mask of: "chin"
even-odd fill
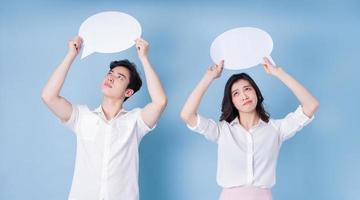
[[[121,95],[117,94],[113,94],[115,93],[108,91],[104,90],[106,91],[102,91],[103,96],[104,96],[111,99],[119,99],[117,100],[121,99]]]
[[[107,97],[114,96],[110,93],[112,92],[107,89],[109,88],[102,88],[101,91],[104,96],[109,96]]]
[[[252,107],[254,108],[245,108],[239,109],[240,112],[247,113],[251,113],[256,111],[256,107]]]
[[[106,95],[105,94],[109,92],[105,89],[107,88],[101,87],[101,90],[102,94]]]

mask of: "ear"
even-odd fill
[[[133,95],[134,94],[134,90],[129,88],[125,90],[125,97],[129,97]]]

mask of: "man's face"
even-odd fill
[[[121,66],[117,66],[109,71],[107,75],[104,78],[102,82],[101,88],[104,95],[105,96],[113,98],[125,100],[125,97],[129,97],[133,94],[133,90],[131,89],[127,89],[127,87],[130,81],[130,71],[126,68]]]

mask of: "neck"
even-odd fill
[[[101,105],[105,116],[107,120],[110,120],[114,118],[122,108],[123,101],[122,101],[118,99],[114,99],[104,96]]]
[[[259,123],[259,120],[260,118],[256,112],[254,111],[255,112],[245,113],[241,113],[239,114],[240,124],[247,130],[248,130]]]

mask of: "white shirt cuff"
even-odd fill
[[[186,124],[189,129],[193,131],[196,131],[196,128],[197,130],[200,124],[200,118],[199,114],[196,114],[197,121],[195,126],[193,126],[193,127],[188,124]]]
[[[313,120],[315,116],[314,115],[310,118],[306,115],[304,114],[303,109],[301,105],[299,105],[295,112],[295,115],[297,119],[302,126],[306,126],[308,124]]]

